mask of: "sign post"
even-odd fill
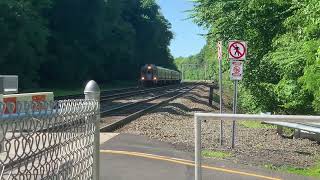
[[[220,101],[219,99],[220,107],[220,114],[224,113],[223,112],[222,106],[223,102],[222,95],[222,65],[222,41],[218,41],[217,47],[218,51],[219,70],[219,93]],[[220,145],[223,145],[223,122],[224,121],[220,120]]]
[[[240,41],[234,40],[236,41],[230,41],[228,47],[229,58],[231,61],[230,66],[231,64],[230,73],[231,80],[235,81],[234,82],[234,89],[233,108],[233,114],[237,114],[237,106],[238,86],[238,81],[243,79],[243,62],[246,58],[247,50],[247,46],[245,42],[244,41]],[[232,127],[232,148],[234,148],[235,144],[235,120],[233,120]]]

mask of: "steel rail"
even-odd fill
[[[143,115],[147,112],[165,104],[189,92],[198,86],[197,85],[190,87],[184,87],[172,92],[162,94],[156,97],[145,100],[144,101],[139,103],[151,102],[152,101],[160,98],[167,95],[176,93],[182,90],[184,91],[178,94],[168,98],[167,99],[148,107],[137,111],[119,120],[110,124],[100,127],[100,131],[103,132],[111,132],[116,130],[131,122],[135,119],[142,116]],[[130,106],[133,107],[133,106],[134,105]]]
[[[104,96],[101,96],[101,100],[99,101],[103,102],[113,100],[129,97],[134,95],[138,95],[147,93],[155,91],[157,91],[165,89],[172,87],[172,88],[178,85],[169,85],[171,86],[166,86],[154,88],[143,89],[135,91],[119,93],[117,94],[112,94]]]
[[[133,95],[143,94],[146,93],[157,90],[161,90],[161,89],[175,86],[177,85],[168,85],[170,86],[165,86],[153,88],[143,88],[136,86],[138,87],[133,87],[117,89],[107,90],[101,92],[101,102],[107,101],[110,100],[114,100],[122,98],[129,97]],[[55,100],[75,99],[79,99],[84,98],[84,96],[83,94],[77,94],[73,95],[59,96],[55,97]]]
[[[180,90],[184,89],[184,87],[182,87],[177,90],[173,91],[172,89],[167,90],[168,92],[169,90],[169,92],[158,95],[154,97],[149,98],[135,102],[130,103],[120,106],[116,107],[106,110],[102,111],[101,114],[102,116],[106,116],[109,113],[118,111],[128,108],[133,107],[140,104],[155,100],[171,93],[173,93]]]
[[[136,86],[132,86],[134,87],[121,88],[117,89],[113,89],[102,91],[101,90],[101,94],[113,94],[118,93],[122,91],[127,91],[131,90],[140,89],[140,87]],[[84,94],[73,94],[75,95],[71,95],[59,96],[55,97],[55,100],[59,100],[72,99],[79,99],[84,98]]]
[[[157,96],[140,101],[132,103],[131,103],[117,107],[103,111],[100,112],[100,114],[103,118],[104,117],[109,113],[113,113],[114,112],[123,110],[131,108],[140,104],[141,104],[158,99],[171,93],[174,93],[185,88],[189,88],[184,86],[174,91],[172,91],[172,89],[167,90],[172,92],[164,93],[162,94]],[[76,124],[82,123],[84,123],[80,121],[82,120],[78,121],[77,121],[65,123],[59,124],[52,127],[49,127],[41,130],[41,132],[46,132],[51,130],[51,131],[55,129],[64,128],[67,126],[69,126],[69,127]],[[159,89],[164,89],[168,87],[166,86],[167,87],[156,88],[152,88],[152,90]],[[122,96],[121,98],[123,98]]]
[[[172,94],[179,91],[184,90],[184,91],[180,93],[158,103],[138,111],[118,121],[106,126],[102,127],[100,127],[100,132],[104,132],[109,131],[107,132],[113,131],[123,126],[137,118],[141,116],[147,112],[158,107],[167,103],[183,95],[184,94],[189,92],[199,85],[194,85],[196,86],[188,87],[190,86],[180,88],[174,91],[166,93],[161,95],[156,98],[151,98],[147,100],[152,101],[169,94]],[[17,164],[26,163],[28,163],[31,159],[36,157],[40,155],[44,152],[49,150],[50,151],[59,146],[52,146],[52,147],[37,151],[34,155],[28,157],[24,157],[16,161],[11,162],[10,164],[6,164],[6,165],[2,171],[7,172],[9,167],[14,169]],[[51,127],[46,128],[42,130],[36,130],[36,132],[46,132],[49,130],[53,131],[52,130],[61,128],[70,127],[75,124],[79,125],[79,123],[82,124],[85,122],[80,122],[83,120],[78,120],[80,121],[75,121],[68,123],[61,124],[57,126]],[[132,106],[133,108],[133,105],[129,105]]]

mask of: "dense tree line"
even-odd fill
[[[297,114],[305,113],[307,114],[320,112],[320,23],[320,1],[316,0],[250,0],[244,1],[222,0],[196,0],[194,10],[192,16],[197,23],[202,26],[208,28],[209,32],[207,36],[207,44],[201,53],[205,60],[214,66],[214,70],[218,71],[216,53],[216,42],[221,39],[224,43],[224,48],[229,40],[238,39],[247,41],[249,48],[249,54],[245,68],[245,76],[240,85],[240,100],[242,110],[247,112],[272,111],[270,112]],[[226,61],[227,57],[225,48],[224,67],[223,65],[226,86],[232,84],[229,80],[229,62]],[[217,79],[217,72],[214,78]]]
[[[137,80],[141,64],[152,63],[168,67],[173,67],[173,58],[170,53],[168,47],[173,36],[170,30],[171,26],[161,13],[159,7],[154,0],[40,0],[0,0],[0,74],[18,74],[21,88],[39,87],[52,87],[81,86],[87,79],[94,79],[102,83],[106,83],[115,80]]]

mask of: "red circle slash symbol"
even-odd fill
[[[240,74],[241,70],[239,66],[235,66],[233,70],[233,73],[236,75]]]
[[[238,59],[242,58],[245,54],[246,53],[246,49],[245,45],[240,42],[235,42],[231,44],[229,48],[229,53],[233,58]]]

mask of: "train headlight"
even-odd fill
[[[148,66],[149,71],[151,69],[153,68],[150,66]]]
[[[155,77],[152,79],[157,80],[157,77]]]
[[[145,77],[141,77],[141,80],[145,80]]]

